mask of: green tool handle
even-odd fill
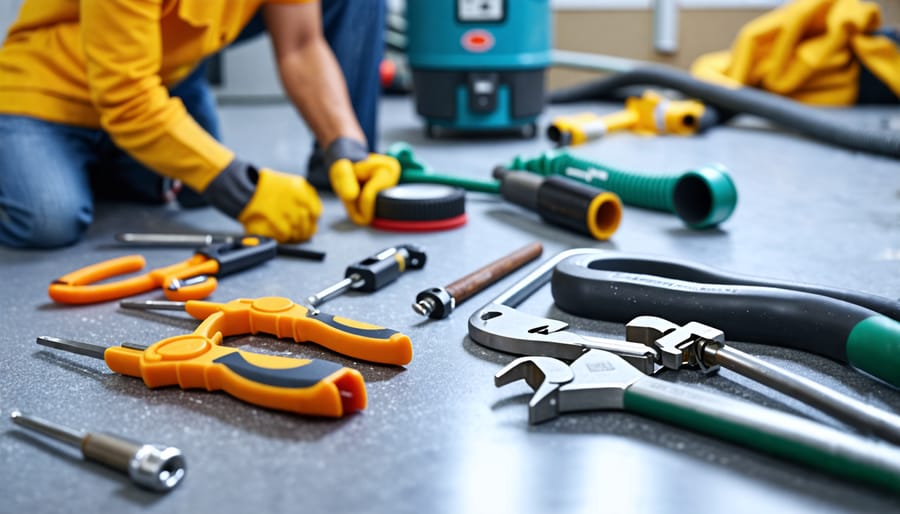
[[[641,378],[625,389],[624,400],[625,410],[637,413],[793,461],[855,481],[859,481],[900,492],[900,451],[896,447],[855,436],[797,416],[652,378]]]
[[[576,157],[563,150],[546,151],[538,157],[530,159],[517,155],[509,168],[529,171],[544,175],[561,175],[617,194],[625,204],[677,214],[689,227],[698,229],[716,226],[730,217],[737,203],[737,190],[726,169],[720,165],[709,165],[693,170],[671,173],[652,173],[621,170],[593,161]]]
[[[404,169],[401,173],[400,183],[429,183],[446,185],[459,187],[468,191],[489,193],[494,194],[499,194],[500,190],[500,183],[496,180],[482,180],[472,179],[450,175],[437,173],[430,171]]]

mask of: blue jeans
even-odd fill
[[[73,244],[79,240],[92,221],[94,200],[108,200],[164,203],[169,180],[149,170],[116,146],[104,131],[48,122],[28,117],[0,114],[0,244],[15,247],[51,248]],[[322,0],[324,32],[345,75],[354,109],[373,150],[376,141],[377,105],[379,94],[378,68],[383,50],[384,0]],[[220,134],[215,99],[205,79],[205,66],[200,65],[190,76],[169,91],[172,96],[179,97],[195,120],[218,140]],[[257,15],[235,43],[253,37],[264,31],[261,16]]]

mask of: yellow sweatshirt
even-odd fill
[[[26,0],[0,49],[0,113],[26,115],[49,121],[106,130],[119,147],[150,168],[164,175],[177,178],[200,192],[233,158],[233,153],[214,139],[193,120],[179,99],[170,97],[167,90],[184,78],[206,57],[220,50],[236,38],[264,2],[299,3],[303,0]]]

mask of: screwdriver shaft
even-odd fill
[[[96,358],[103,360],[105,356],[106,347],[98,345],[70,340],[47,336],[41,336],[36,339],[37,344],[67,351],[74,353]]]
[[[86,434],[85,432],[77,431],[61,425],[56,424],[40,418],[24,415],[20,410],[13,410],[10,415],[13,422],[19,425],[38,432],[76,448],[80,448],[82,442]]]
[[[124,300],[120,302],[120,307],[127,309],[146,310],[160,310],[181,311],[185,311],[185,302],[177,301],[150,300],[144,301]]]
[[[188,234],[166,233],[120,233],[115,236],[119,242],[128,244],[153,246],[155,245],[175,247],[198,247],[221,242],[227,243],[232,242],[235,238],[234,236],[205,234]]]
[[[308,304],[313,307],[317,307],[326,301],[342,294],[353,288],[359,287],[360,283],[362,280],[360,276],[354,274],[330,286],[307,298]]]

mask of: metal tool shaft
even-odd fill
[[[360,286],[363,278],[354,274],[308,297],[307,301],[310,306],[316,307],[328,300]]]
[[[116,235],[116,239],[120,242],[128,244],[153,246],[158,245],[176,247],[198,247],[215,243],[229,243],[235,241],[235,236],[206,234],[188,234],[166,233],[121,233]]]
[[[61,425],[55,424],[40,418],[25,415],[18,410],[13,410],[10,415],[13,422],[19,425],[40,433],[65,443],[76,448],[80,448],[82,441],[87,433],[75,430]]]
[[[440,319],[448,316],[457,305],[541,255],[543,248],[539,242],[533,242],[458,279],[442,288],[432,288],[424,290],[417,295],[416,301],[412,306],[413,310],[421,315]]]
[[[181,452],[178,448],[138,443],[110,434],[77,431],[39,418],[26,415],[15,409],[11,414],[11,418],[14,423],[45,435],[79,449],[85,459],[99,462],[128,475],[133,482],[148,489],[163,492],[170,490],[180,482],[185,473],[185,462]]]
[[[859,429],[882,438],[895,444],[900,444],[900,417],[891,413],[874,407],[806,378],[779,367],[767,363],[742,351],[727,346],[719,348],[709,346],[704,349],[704,360],[717,364],[806,403]]]
[[[125,300],[120,302],[120,307],[127,309],[146,310],[157,310],[180,311],[185,311],[185,302],[177,301],[167,301],[157,300],[137,301]]]
[[[107,347],[93,344],[47,336],[41,336],[36,339],[37,344],[87,356],[103,360]]]
[[[447,285],[446,288],[455,299],[457,303],[461,303],[474,294],[507,275],[516,269],[538,257],[542,252],[542,244],[534,242],[511,253]]]

